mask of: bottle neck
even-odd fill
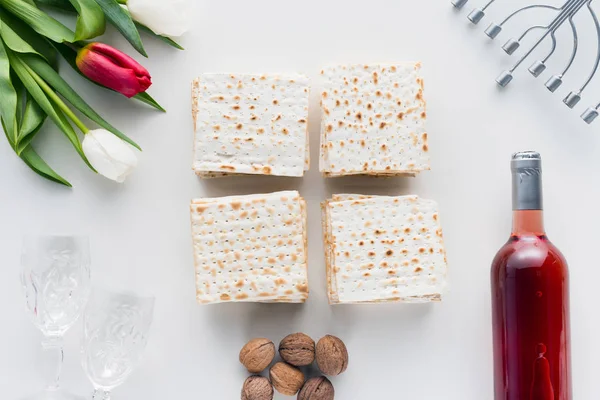
[[[531,160],[520,160],[513,163],[512,177],[513,235],[526,234],[544,235],[543,216],[542,176],[539,161]]]
[[[543,210],[514,210],[513,215],[512,235],[516,236],[528,234],[532,234],[536,236],[541,236],[545,235],[545,232],[543,220]]]

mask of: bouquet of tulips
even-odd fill
[[[151,77],[148,71],[131,57],[109,45],[89,40],[103,34],[108,23],[114,26],[140,54],[147,56],[140,35],[141,31],[179,49],[183,49],[171,38],[182,35],[188,27],[189,7],[187,0],[0,0],[0,118],[5,134],[12,149],[30,168],[44,178],[71,187],[69,182],[54,171],[34,150],[33,143],[45,120],[50,119],[64,134],[84,161],[93,171],[121,183],[138,163],[134,148],[141,150],[137,144],[95,112],[70,86],[58,73],[58,63],[61,58],[85,78],[105,88],[143,102],[159,110],[165,111],[146,91],[151,86]],[[74,30],[61,23],[45,11],[69,13],[76,16]],[[74,112],[74,108],[99,127],[91,130]]]

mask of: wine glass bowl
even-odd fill
[[[64,335],[67,330],[72,327],[82,313],[89,296],[90,286],[90,266],[89,243],[87,237],[59,236],[30,236],[25,238],[23,247],[21,280],[25,295],[27,308],[34,324],[45,336],[54,337]]]
[[[154,297],[141,297],[127,293],[117,293],[94,289],[90,302],[84,316],[84,334],[82,348],[83,355],[82,364],[85,372],[94,386],[95,390],[104,392],[104,399],[109,398],[111,390],[124,382],[139,363],[147,343],[149,330],[151,326],[154,306]]]

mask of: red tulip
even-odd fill
[[[87,45],[79,50],[76,60],[76,63],[80,71],[91,80],[104,86],[114,90],[130,98],[141,92],[145,92],[151,84],[151,76],[147,70],[131,57],[112,47],[102,43],[95,42]]]

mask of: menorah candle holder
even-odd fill
[[[589,75],[579,88],[573,90],[563,99],[563,103],[571,109],[577,105],[582,98],[583,93],[592,81],[598,70],[600,63],[600,23],[597,15],[592,6],[593,0],[566,0],[562,6],[558,7],[545,4],[536,4],[525,6],[510,13],[499,23],[491,22],[485,30],[485,34],[492,40],[497,38],[510,20],[521,13],[536,9],[549,9],[555,12],[554,18],[544,24],[537,24],[529,27],[518,36],[510,37],[501,48],[508,54],[512,55],[520,48],[522,41],[528,36],[538,32],[538,40],[529,48],[525,50],[523,54],[509,69],[502,72],[496,79],[497,84],[502,87],[506,87],[513,79],[514,72],[527,61],[535,50],[543,43],[550,39],[552,48],[541,58],[533,61],[527,70],[536,78],[542,75],[547,68],[547,62],[554,54],[557,47],[556,32],[567,23],[572,32],[573,41],[571,54],[563,70],[550,76],[545,83],[546,88],[553,93],[562,85],[564,76],[569,72],[577,56],[579,48],[579,40],[577,28],[573,17],[580,12],[588,12],[591,16],[596,28],[597,38],[597,53],[593,67]],[[494,4],[497,0],[487,0],[487,3],[473,9],[466,18],[473,24],[477,24],[485,18],[487,9]],[[600,102],[590,107],[580,116],[586,123],[591,124],[598,116],[600,112]],[[452,0],[453,7],[461,10],[470,0]]]

